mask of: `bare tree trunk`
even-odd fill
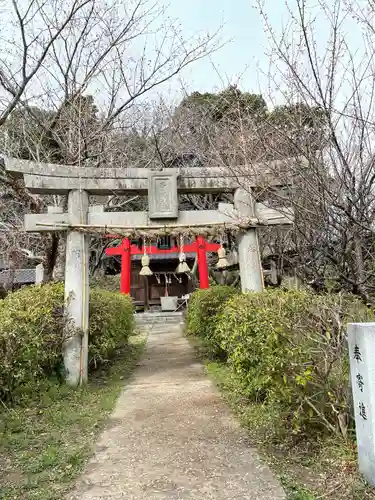
[[[16,269],[19,268],[22,263],[23,258],[22,257],[18,251],[14,250],[12,250],[9,254],[9,266],[8,277],[4,288],[7,292],[12,291],[14,285]]]
[[[58,253],[59,237],[58,233],[51,233],[51,243],[49,248],[46,253],[45,277],[45,281],[50,281],[53,279],[53,275],[54,269],[56,265],[57,257]]]
[[[354,237],[354,256],[355,268],[357,279],[357,285],[359,294],[364,298],[366,302],[370,302],[371,300],[369,296],[368,291],[365,284],[366,282],[366,274],[363,256],[363,252],[362,248],[361,239],[357,233]]]
[[[57,249],[55,249],[56,254],[54,258],[55,260],[52,271],[52,277],[54,281],[64,281],[65,277],[66,248],[67,232],[60,232],[58,236],[58,240]],[[64,213],[68,211],[68,197],[64,195],[60,201]]]
[[[198,269],[198,259],[196,255],[195,258],[193,266],[191,272],[191,276],[194,287],[196,288],[198,284],[198,279],[197,275]]]
[[[54,281],[64,281],[65,271],[66,249],[66,238],[67,236],[65,232],[59,235],[59,240],[57,248],[57,254],[55,263],[53,268],[52,275]]]
[[[15,268],[13,263],[12,262],[9,268],[7,280],[4,287],[6,291],[7,292],[12,291],[14,283],[15,275]]]

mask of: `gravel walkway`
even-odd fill
[[[149,335],[145,352],[131,384],[127,385],[119,399],[106,429],[101,435],[93,457],[87,465],[82,477],[68,496],[68,500],[120,499],[135,500],[185,499],[206,500],[281,500],[286,498],[280,485],[267,466],[260,460],[256,451],[249,444],[245,435],[221,399],[219,393],[205,375],[202,365],[196,361],[193,350],[181,333],[180,324],[154,326]]]

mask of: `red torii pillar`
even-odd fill
[[[120,293],[125,294],[130,294],[131,289],[130,285],[131,281],[131,246],[129,238],[124,238],[121,243],[118,247],[112,247],[105,250],[106,255],[115,256],[121,256],[121,262],[120,285]]]
[[[143,254],[143,250],[136,245],[131,245],[129,238],[124,238],[119,246],[105,249],[106,255],[113,256],[121,256],[120,293],[126,294],[130,294],[131,288],[131,255]],[[184,245],[184,252],[191,253],[197,253],[198,261],[198,267],[200,286],[201,289],[209,288],[209,277],[206,253],[217,251],[221,246],[216,243],[206,243],[204,236],[197,236],[196,242],[188,245]],[[180,248],[176,246],[169,249],[160,249],[155,246],[151,246],[147,251],[148,254],[173,253],[179,253]],[[109,236],[115,238],[119,238],[116,236]]]
[[[209,277],[206,251],[207,253],[207,245],[204,237],[200,235],[196,239],[197,254],[198,260],[198,269],[199,273],[200,289],[205,289],[209,288]]]

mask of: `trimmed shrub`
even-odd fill
[[[297,432],[307,428],[324,428],[330,432],[346,434],[350,423],[351,407],[351,393],[349,385],[346,323],[353,321],[365,321],[373,318],[372,314],[356,297],[340,295],[319,296],[307,292],[274,290],[256,294],[243,294],[229,300],[224,307],[216,324],[215,340],[226,353],[228,362],[244,392],[251,401],[277,403],[284,408],[285,421]]]
[[[40,287],[36,286],[26,287],[8,295],[0,304],[0,399],[12,399],[15,393],[22,393],[22,388],[28,386],[37,388],[39,382],[51,376],[62,377],[62,354],[66,319],[63,312],[64,296],[63,283],[49,283]],[[132,303],[130,298],[94,288],[90,293],[89,367],[93,368],[111,357],[116,349],[126,344],[133,327]]]
[[[26,287],[7,296],[0,304],[0,395],[6,399],[10,397],[16,387],[24,385],[41,378],[46,374],[51,374],[61,362],[64,322],[63,308],[64,292],[62,283],[55,283],[40,287]]]
[[[95,288],[90,291],[90,310],[89,349],[89,365],[95,367],[111,358],[117,349],[127,345],[129,336],[132,332],[134,327],[132,299],[129,296],[100,289]]]
[[[195,291],[190,299],[187,314],[187,333],[193,335],[198,335],[205,340],[206,347],[209,349],[211,355],[222,358],[223,353],[216,339],[215,333],[218,317],[222,308],[229,299],[235,295],[238,295],[238,291],[233,287],[221,285],[213,286],[208,289],[200,290]]]

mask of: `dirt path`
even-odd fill
[[[72,500],[114,499],[140,500],[181,499],[214,500],[280,500],[286,497],[280,485],[269,469],[259,458],[257,453],[248,443],[245,435],[222,401],[218,392],[205,375],[202,365],[196,361],[193,351],[177,325],[155,326],[150,332],[145,352],[131,384],[127,386],[119,399],[115,410],[106,429],[101,435],[93,457],[87,465],[83,475],[67,499]]]

